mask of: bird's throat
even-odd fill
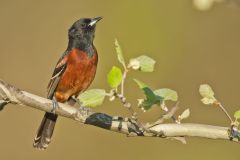
[[[69,51],[75,48],[79,49],[85,52],[86,52],[89,57],[92,57],[95,52],[94,45],[93,47],[93,42],[88,40],[74,39],[69,39],[68,48]]]

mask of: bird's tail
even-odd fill
[[[35,139],[34,140],[33,147],[39,149],[43,150],[47,148],[49,143],[50,143],[51,139],[54,129],[57,118],[57,115],[55,114],[46,112],[42,120],[41,124],[39,128]]]

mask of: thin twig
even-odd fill
[[[155,122],[151,124],[147,124],[146,127],[146,128],[150,128],[163,123],[165,119],[166,120],[172,118],[175,122],[175,118],[174,115],[179,108],[179,103],[177,102],[175,106],[170,110],[164,114]]]
[[[121,84],[121,95],[125,96],[124,95],[124,86],[127,74],[128,70],[126,69],[124,69],[124,71]]]
[[[121,94],[119,94],[116,92],[113,94],[118,98],[119,98],[123,105],[125,107],[129,110],[133,119],[137,122],[138,122],[137,114],[134,110],[131,105],[131,103],[127,102],[126,98],[124,94],[124,86],[128,71],[128,69],[124,67],[124,72],[122,77],[121,88]]]
[[[137,114],[131,106],[131,103],[127,102],[126,97],[125,98],[122,94],[118,94],[116,91],[114,94],[115,98],[116,96],[119,100],[120,98],[120,100],[124,107],[126,107],[130,112],[133,119],[137,121]]]
[[[220,102],[215,103],[218,105],[228,118],[231,122],[231,126],[234,122],[231,117],[227,111]]]

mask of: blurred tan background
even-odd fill
[[[0,0],[0,78],[20,88],[42,96],[46,96],[46,86],[58,59],[66,48],[67,44],[67,30],[73,22],[82,17],[104,16],[104,19],[97,25],[95,44],[99,53],[99,64],[96,78],[91,88],[108,88],[106,81],[106,75],[112,65],[120,65],[117,61],[113,41],[117,37],[124,51],[125,57],[129,58],[140,55],[145,54],[157,60],[156,69],[153,73],[145,73],[131,72],[127,81],[127,95],[133,97],[129,99],[135,104],[135,98],[142,98],[142,93],[131,79],[137,78],[156,88],[166,87],[178,91],[182,111],[188,106],[191,110],[191,116],[185,122],[204,123],[224,126],[228,126],[228,120],[219,109],[201,104],[198,88],[201,83],[209,83],[214,89],[218,97],[232,115],[240,106],[240,76],[239,71],[240,65],[239,61],[240,57],[240,8],[220,4],[205,12],[197,11],[192,5],[191,0],[177,0],[173,1],[165,0],[124,0],[118,1],[100,0],[68,0],[50,1],[44,0],[40,1],[26,0]],[[56,159],[60,160],[69,159],[113,159],[117,160],[124,159],[152,160],[159,159],[181,159],[186,160],[191,159],[200,160],[204,159],[233,160],[239,159],[239,153],[240,145],[225,141],[196,138],[187,138],[187,146],[175,141],[153,138],[128,138],[123,135],[111,132],[94,127],[79,124],[71,120],[60,117],[57,124],[52,143],[46,151],[42,152],[32,148],[32,142],[44,113],[30,108],[10,105],[0,113],[0,160]],[[129,116],[125,108],[121,107],[119,102],[109,103],[106,99],[105,104],[94,110],[114,115]],[[155,120],[161,112],[157,107],[143,115],[140,110],[136,108],[144,122]]]

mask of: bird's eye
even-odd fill
[[[84,22],[82,25],[81,23],[81,27],[85,28],[87,26]]]

